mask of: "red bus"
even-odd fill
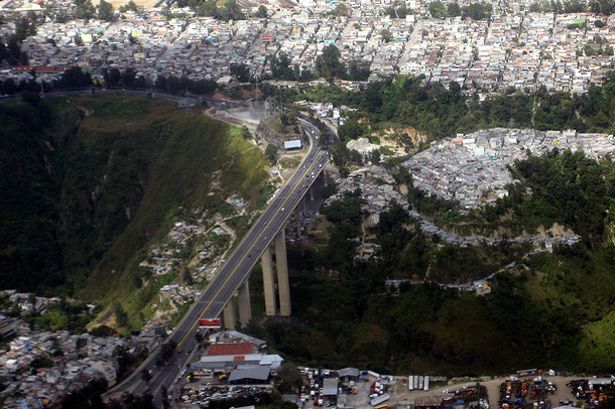
[[[199,328],[202,329],[220,329],[221,327],[221,320],[218,318],[199,318],[198,323]]]

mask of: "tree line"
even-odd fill
[[[305,81],[310,81],[320,77],[330,80],[335,78],[356,81],[366,81],[371,74],[369,62],[364,60],[350,60],[347,67],[340,59],[342,54],[335,45],[331,44],[324,47],[321,55],[318,56],[315,63],[315,71],[303,70],[297,65],[293,65],[290,58],[285,52],[281,52],[276,55],[269,55],[268,62],[271,73],[270,78],[276,80]]]
[[[477,95],[464,95],[462,87],[457,82],[451,82],[448,87],[440,83],[424,83],[424,77],[399,77],[369,84],[365,89],[355,92],[346,91],[336,87],[331,87],[330,95],[336,104],[343,104],[359,109],[348,117],[345,124],[338,129],[341,139],[354,139],[377,130],[387,123],[411,126],[435,139],[453,135],[459,132],[468,132],[491,127],[529,127],[541,130],[556,130],[575,129],[580,132],[600,132],[611,133],[615,131],[615,79],[615,73],[609,73],[603,85],[591,85],[586,94],[573,94],[562,92],[550,92],[543,86],[532,92],[510,89],[503,94],[491,96],[481,102]],[[298,94],[297,98],[305,98],[305,94]]]
[[[432,17],[436,18],[455,17],[470,18],[474,20],[484,20],[490,18],[492,11],[492,5],[484,2],[474,2],[462,7],[456,2],[452,2],[445,4],[438,0],[432,2],[428,4],[428,9]]]
[[[224,21],[235,20],[245,20],[246,17],[236,0],[225,0],[223,5],[219,8],[217,0],[177,0],[176,2],[179,7],[188,7],[194,11],[197,16],[204,17],[212,17],[216,19]],[[262,9],[258,11],[262,14]]]
[[[199,95],[208,95],[213,93],[217,86],[215,81],[202,79],[195,80],[184,77],[167,76],[161,75],[157,77],[155,81],[149,81],[143,76],[138,75],[134,69],[130,68],[123,71],[113,67],[113,69],[103,69],[104,86],[112,88],[121,88],[142,90],[153,89],[176,95],[181,95],[188,93]],[[91,74],[78,67],[73,67],[63,73],[56,79],[50,82],[38,82],[34,70],[30,74],[35,78],[27,80],[16,81],[10,78],[0,82],[0,95],[15,95],[24,92],[37,92],[41,91],[48,92],[55,90],[101,87],[103,83],[93,80]]]
[[[531,12],[544,12],[565,13],[577,13],[589,11],[607,16],[615,12],[615,1],[611,0],[592,0],[588,1],[582,0],[553,0],[541,2],[536,1],[531,4],[529,10]]]

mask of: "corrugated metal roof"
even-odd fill
[[[250,354],[254,352],[254,348],[253,344],[249,343],[223,343],[221,344],[216,344],[210,345],[207,351],[207,355],[211,356],[226,355],[241,355]]]
[[[358,377],[359,375],[359,370],[356,368],[348,367],[350,368],[344,368],[338,371],[339,378],[340,377]]]
[[[375,406],[387,401],[388,400],[390,399],[390,394],[386,393],[373,399],[372,398],[371,405]]]
[[[256,365],[249,368],[243,369],[237,369],[232,371],[229,377],[228,381],[231,382],[245,380],[257,380],[264,381],[268,380],[270,373],[270,366],[265,366]]]

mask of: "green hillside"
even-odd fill
[[[554,252],[527,255],[529,248],[520,245],[478,246],[458,247],[422,234],[416,224],[400,206],[393,205],[367,233],[381,248],[376,257],[363,262],[354,258],[356,243],[350,239],[361,236],[361,221],[365,218],[358,195],[350,195],[321,209],[326,219],[326,234],[314,239],[309,246],[289,247],[289,261],[294,320],[290,322],[267,321],[262,325],[253,325],[250,330],[293,359],[309,365],[367,367],[392,373],[423,373],[461,375],[501,374],[529,366],[581,372],[610,373],[615,365],[613,337],[615,326],[615,288],[612,284],[615,274],[615,248],[605,234],[611,227],[614,165],[607,161],[597,163],[578,153],[563,152],[515,163],[515,172],[521,182],[517,192],[500,201],[491,210],[472,216],[493,228],[503,223],[518,225],[529,230],[532,226],[557,222],[580,233],[584,240],[572,247],[555,246]],[[423,278],[428,270],[429,278],[441,282],[468,281],[486,276],[514,260],[519,266],[498,274],[491,280],[492,292],[484,297],[427,283],[402,284],[398,290],[385,288],[386,278]],[[545,180],[550,174],[554,183]],[[529,194],[524,187],[534,188]]]
[[[184,209],[216,209],[231,194],[240,193],[252,209],[263,203],[266,162],[260,150],[244,139],[239,129],[209,118],[197,109],[185,110],[168,101],[122,96],[97,96],[3,104],[0,108],[0,120],[4,125],[0,131],[0,187],[5,193],[0,200],[0,214],[5,221],[0,228],[0,287],[53,292],[61,291],[89,300],[122,302],[134,325],[139,324],[136,313],[145,306],[161,284],[173,280],[173,274],[151,282],[149,286],[135,291],[139,284],[135,277],[142,273],[138,267],[149,245],[158,241]],[[210,185],[214,171],[222,171],[215,192]]]

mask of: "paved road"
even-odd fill
[[[177,345],[173,356],[164,365],[160,361],[160,349],[155,350],[133,374],[109,391],[105,396],[109,398],[117,397],[124,393],[142,394],[148,392],[154,396],[154,402],[158,407],[161,402],[161,387],[169,388],[180,375],[188,363],[189,355],[197,345],[195,337],[199,317],[219,317],[225,306],[248,276],[261,255],[278,233],[284,227],[294,208],[298,205],[328,161],[328,154],[318,147],[320,135],[318,128],[304,119],[299,119],[300,123],[310,140],[310,148],[305,158],[297,170],[280,190],[225,263],[167,340]],[[146,383],[141,377],[142,371],[149,371],[153,377]]]

